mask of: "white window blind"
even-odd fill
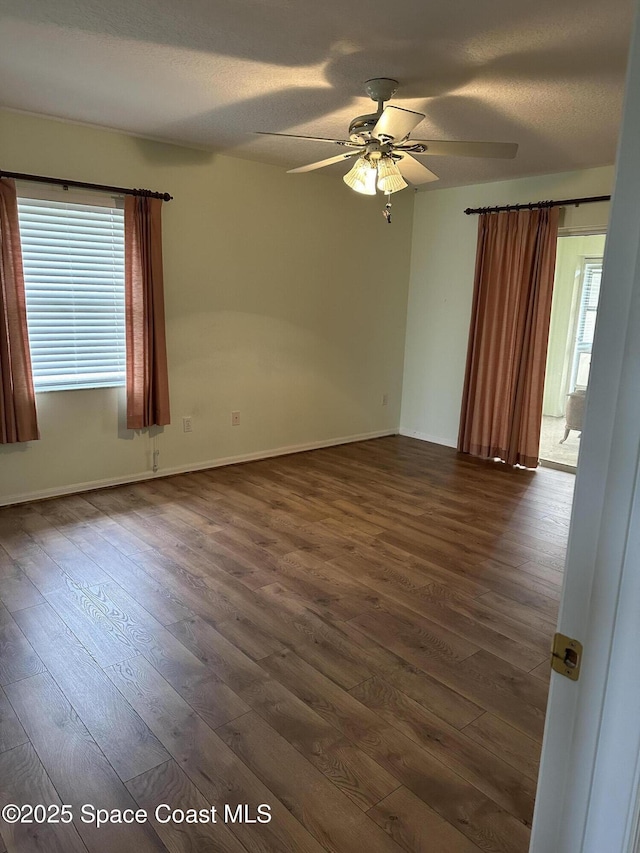
[[[28,326],[35,389],[40,391],[120,385],[125,382],[124,259],[124,211],[113,207],[20,197],[18,206],[25,280]]]
[[[579,303],[571,381],[571,389],[587,387],[590,369],[591,355],[597,312],[602,274],[603,258],[584,258],[582,268],[580,283],[580,299]]]
[[[602,273],[602,260],[586,260],[584,265],[583,282],[579,314],[577,338],[577,343],[580,348],[590,351],[593,341],[599,298]]]

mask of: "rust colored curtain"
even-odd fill
[[[15,181],[0,177],[0,443],[7,444],[35,440],[39,438],[28,334],[23,269]]]
[[[164,308],[161,220],[162,200],[153,198],[125,196],[125,285],[127,428],[138,429],[154,425],[170,424],[170,418]]]
[[[559,208],[543,208],[481,215],[479,220],[474,295],[458,445],[459,451],[486,458],[499,458],[511,465],[519,464],[530,468],[537,467],[538,461],[544,382],[556,252]]]

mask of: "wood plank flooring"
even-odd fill
[[[451,449],[400,437],[393,437],[0,509],[0,804],[70,803],[75,813],[73,824],[9,824],[0,820],[0,850],[57,853],[143,853],[147,851],[245,853],[425,853],[526,853],[528,846],[548,685],[548,652],[558,605],[574,477],[548,468],[529,473],[459,456]],[[93,825],[79,820],[84,802],[106,809],[145,808],[152,817],[147,823]],[[183,809],[218,809],[217,823],[161,822],[153,814],[160,803]],[[271,823],[224,822],[224,806],[246,805],[254,819],[259,803],[271,806]]]

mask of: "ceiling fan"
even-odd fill
[[[407,187],[409,183],[416,185],[438,180],[438,176],[423,165],[415,156],[456,156],[512,159],[516,156],[518,144],[510,143],[418,140],[410,138],[410,134],[424,118],[424,114],[391,105],[383,106],[397,91],[398,81],[388,78],[374,78],[365,82],[365,92],[379,105],[376,113],[358,116],[349,124],[349,139],[344,140],[279,133],[258,132],[265,135],[329,143],[351,149],[332,157],[290,170],[289,173],[304,173],[357,157],[352,168],[342,177],[346,184],[359,193],[375,195],[377,190],[389,194]]]

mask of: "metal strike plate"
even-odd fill
[[[562,634],[556,632],[552,646],[551,663],[552,669],[557,672],[572,680],[577,681],[579,677],[581,663],[583,651],[583,646],[579,641]]]

